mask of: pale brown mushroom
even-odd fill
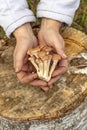
[[[53,49],[51,47],[46,46],[42,48],[42,51],[45,51],[48,55]]]
[[[41,51],[38,53],[38,57],[42,59],[45,55],[46,57],[46,52],[45,51]]]
[[[39,47],[41,51],[46,45],[44,44],[40,44]]]
[[[50,53],[52,50],[52,48],[47,46],[43,44],[39,45],[38,47],[31,49],[26,53],[31,56],[29,59],[36,69],[37,71],[37,73],[40,79],[42,79],[48,82],[51,78],[52,74],[55,69],[58,62],[61,58],[58,54],[56,54],[50,55]],[[52,67],[51,64],[51,60],[52,62]]]
[[[34,57],[38,58],[38,53],[40,52],[40,48],[38,47],[31,49],[27,51],[27,54],[31,56],[36,56]]]
[[[44,70],[43,79],[46,81],[48,81],[49,78],[48,78],[50,66],[51,61],[52,57],[52,55],[48,55],[44,57],[43,57],[42,61],[43,59]]]
[[[39,68],[37,72],[38,75],[40,79],[42,79],[44,71],[44,68],[42,60],[39,58],[37,60],[36,58],[36,63],[37,63]]]
[[[35,61],[35,57],[33,56],[28,59],[31,63],[32,63],[35,68],[36,68],[37,72],[39,71],[39,68],[36,62]]]
[[[57,54],[53,54],[52,59],[53,63],[50,70],[49,75],[49,80],[51,78],[52,74],[56,67],[58,62],[59,62],[60,59],[61,61],[61,57]]]

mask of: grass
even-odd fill
[[[81,0],[80,6],[77,12],[76,13],[72,26],[86,33],[87,35],[87,0]]]

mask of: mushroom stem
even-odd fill
[[[42,69],[44,69],[43,64],[43,63],[40,58],[38,59],[36,59],[36,63],[38,64],[39,70],[38,69],[37,73],[40,79],[42,79],[44,70]]]
[[[43,57],[44,70],[43,79],[46,81],[48,81],[48,77],[50,66],[51,61],[52,57],[52,55],[48,55],[48,56]]]
[[[33,56],[29,58],[29,60],[33,65],[35,67],[38,73],[39,68],[35,61],[35,57]]]
[[[53,63],[50,70],[49,75],[49,79],[51,79],[52,74],[55,69],[57,65],[57,64],[61,58],[59,55],[55,54],[54,54],[52,58],[53,62]]]

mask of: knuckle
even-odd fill
[[[25,82],[24,77],[23,79],[20,75],[19,77],[19,74],[17,74],[18,81],[23,84],[25,84]]]
[[[20,83],[25,84],[26,83],[24,79],[19,79]]]

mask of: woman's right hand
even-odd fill
[[[37,40],[33,33],[32,29],[29,23],[27,23],[23,25],[16,29],[13,33],[16,39],[16,46],[14,52],[14,65],[15,71],[17,74],[17,76],[20,82],[23,83],[28,83],[34,86],[42,86],[40,87],[44,90],[46,90],[46,88],[44,89],[43,87],[47,86],[47,83],[43,81],[38,79],[38,77],[36,73],[33,73],[33,65],[29,63],[28,58],[27,54],[26,56],[28,50],[37,46],[38,42],[37,44]]]

